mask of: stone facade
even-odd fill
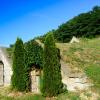
[[[11,63],[10,60],[11,60],[8,55],[7,56],[6,49],[4,48],[0,48],[0,87],[5,86],[9,86],[11,83],[12,69]],[[39,66],[32,66],[31,69],[30,73],[31,85],[31,92],[38,93],[40,93],[40,72],[41,72],[39,68],[37,67]]]
[[[10,85],[11,81],[12,72],[11,65],[9,61],[9,59],[6,53],[6,52],[5,48],[0,48],[0,62],[1,60],[2,64],[0,64],[0,74],[1,72],[0,77],[0,81],[3,86],[5,86]],[[2,84],[2,82],[3,82],[3,83]]]

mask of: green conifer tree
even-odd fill
[[[17,90],[20,91],[25,91],[26,87],[25,76],[25,67],[24,60],[25,52],[23,42],[21,39],[17,38],[17,40],[15,44],[13,55],[13,68],[12,66],[13,73],[11,81],[12,85],[12,88]]]
[[[61,73],[61,68],[60,61],[58,55],[58,51],[55,45],[54,37],[53,36],[51,32],[46,36],[46,38],[44,44],[44,59],[43,74],[43,84],[42,91],[43,95],[48,96],[55,96],[60,93],[61,93],[63,89],[62,89],[63,87]]]

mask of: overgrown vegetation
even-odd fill
[[[48,34],[45,40],[44,45],[44,58],[43,65],[44,63],[43,70],[43,86],[42,91],[43,95],[48,96],[55,96],[60,93],[62,92],[63,88],[61,73],[61,69],[60,60],[59,60],[57,48],[56,49],[55,42],[53,36],[53,34],[52,33],[48,33]]]
[[[26,57],[26,62],[28,67],[31,67],[32,64],[36,65],[42,68],[43,64],[43,49],[35,40],[31,40],[25,43],[25,49],[27,54]]]
[[[34,38],[33,40],[31,40],[23,44],[24,52],[24,61],[23,59],[24,63],[23,61],[25,68],[25,77],[26,87],[26,91],[30,91],[30,75],[29,74],[31,70],[31,67],[34,65],[41,69],[42,69],[43,65],[43,49],[35,40]],[[11,45],[10,44],[10,48],[7,48],[8,53],[10,58],[13,60],[15,58],[13,56],[14,52],[15,44]]]
[[[23,43],[24,42],[20,39],[18,37],[14,47],[13,58],[13,68],[12,66],[13,73],[11,81],[12,83],[12,88],[17,90],[20,91],[25,91],[26,89],[26,84],[25,77],[26,79],[25,68],[25,58],[24,60],[25,56],[25,51]]]
[[[25,51],[26,49],[25,56],[25,67],[27,76],[26,81],[27,86],[27,90],[30,90],[30,75],[29,74],[33,65],[34,65],[40,69],[42,69],[43,65],[43,49],[35,40],[31,40],[25,43]]]

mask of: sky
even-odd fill
[[[97,5],[100,6],[100,0],[0,0],[0,46],[8,46],[11,44],[15,43],[17,37],[20,37],[25,42],[29,40],[34,38],[34,37],[42,35],[53,29],[57,29],[58,26],[67,21],[75,16],[79,15],[78,14],[90,11],[93,7]]]

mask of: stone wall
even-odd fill
[[[4,82],[4,86],[10,85],[11,81],[12,71],[11,65],[9,61],[8,56],[6,53],[6,49],[4,48],[0,48],[0,59],[3,63],[4,67],[3,72],[3,77],[4,79],[3,78]],[[0,75],[1,76],[2,78],[2,75]]]
[[[3,86],[4,82],[4,76],[3,78],[4,73],[3,68],[3,63],[0,62],[0,86]]]

